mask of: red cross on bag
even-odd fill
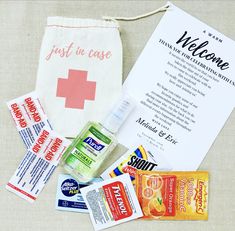
[[[84,109],[85,100],[95,100],[96,84],[96,82],[92,81],[87,81],[87,71],[75,70],[69,70],[69,72],[68,79],[60,78],[58,79],[57,88],[57,92],[56,96],[59,97],[65,97],[65,107],[67,108],[71,108]]]
[[[100,121],[106,113],[111,104],[117,99],[120,94],[122,83],[122,46],[117,23],[110,21],[87,19],[81,19],[57,17],[48,17],[45,34],[42,42],[40,56],[36,86],[36,90],[40,98],[54,129],[62,135],[66,137],[75,137],[86,122],[91,120]]]

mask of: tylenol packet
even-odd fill
[[[95,230],[100,230],[131,220],[141,217],[143,215],[132,184],[130,178],[129,174],[123,174],[123,175],[97,183],[87,187],[81,188],[81,192],[89,211],[91,220]]]

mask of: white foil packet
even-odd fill
[[[88,213],[88,209],[81,194],[80,189],[94,183],[102,181],[102,179],[100,178],[94,178],[91,182],[85,183],[80,182],[69,174],[60,174],[58,180],[56,198],[56,204],[55,206],[57,210],[69,211],[73,212]]]
[[[130,220],[136,219],[143,216],[142,211],[136,196],[133,185],[132,185],[129,174],[123,174],[123,175],[101,182],[95,184],[81,189],[81,192],[89,211],[91,220],[95,230],[101,230]]]

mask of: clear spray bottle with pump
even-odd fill
[[[134,107],[135,103],[133,99],[128,95],[124,95],[117,103],[111,111],[106,117],[103,122],[99,123],[95,122],[88,122],[80,133],[68,148],[64,154],[62,158],[62,165],[67,172],[76,178],[81,182],[87,182],[91,180],[95,177],[97,177],[97,173],[102,164],[107,157],[113,150],[117,146],[117,141],[115,135],[130,113]]]

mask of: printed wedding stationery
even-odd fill
[[[124,90],[126,91],[136,99],[139,105],[128,119],[120,131],[118,135],[119,142],[130,148],[137,137],[144,136],[154,142],[162,152],[174,170],[193,170],[197,169],[234,107],[235,91],[235,44],[232,40],[171,4],[169,2],[169,8],[161,20],[133,68],[124,84]]]

